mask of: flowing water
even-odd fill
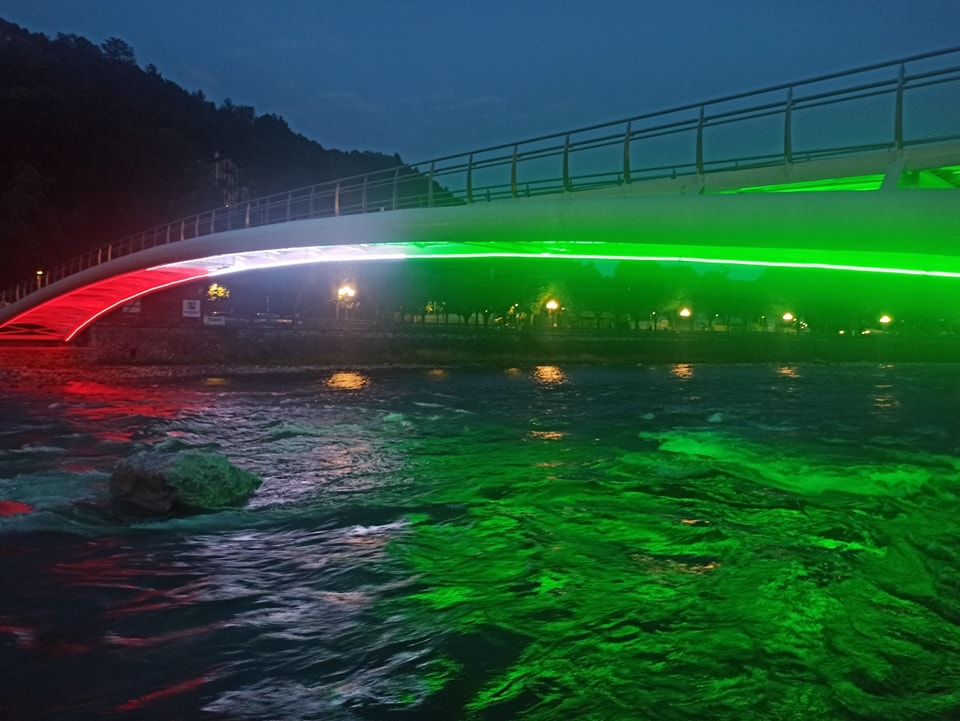
[[[957,719],[960,713],[960,367],[954,365],[811,365],[342,369],[7,369],[0,371],[0,719],[39,719]],[[146,449],[173,454],[190,449],[219,454],[264,480],[246,507],[184,518],[135,522],[117,517],[110,507],[108,476],[116,462]]]

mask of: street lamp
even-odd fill
[[[42,270],[38,270],[36,271],[37,283],[37,289],[39,290],[42,286],[42,280],[43,272]]]
[[[356,291],[350,284],[345,284],[337,290],[337,298],[338,302],[337,306],[338,316],[345,315],[344,311],[352,306],[353,299],[356,295]]]
[[[557,325],[555,317],[555,313],[558,309],[560,307],[558,301],[554,299],[552,299],[547,302],[545,307],[547,308],[552,327],[556,327]]]
[[[684,319],[690,319],[690,329],[693,330],[693,324],[692,311],[687,307],[683,307],[679,312],[679,316]]]
[[[885,327],[892,321],[892,319],[889,315],[885,314],[879,318],[879,322]]]
[[[802,328],[802,324],[798,323],[795,315],[791,312],[787,311],[782,315],[782,319],[787,327],[791,327],[792,326],[796,327],[796,332],[799,336]]]

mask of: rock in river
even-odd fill
[[[262,482],[256,475],[233,466],[225,457],[215,454],[187,451],[179,453],[148,453],[134,456],[119,463],[112,473],[109,486],[115,507],[122,512],[142,516],[165,516],[189,514],[243,505]]]

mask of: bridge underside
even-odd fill
[[[568,194],[447,208],[408,210],[299,221],[216,234],[160,246],[92,268],[38,290],[24,300],[0,310],[0,339],[68,341],[105,314],[148,293],[201,279],[261,268],[322,262],[461,257],[539,257],[636,261],[670,261],[793,267],[960,277],[960,255],[956,251],[956,222],[960,215],[960,192],[918,189],[895,191],[661,196],[636,195],[625,192],[600,195]]]

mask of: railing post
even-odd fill
[[[288,223],[291,219],[292,203],[292,192],[288,192],[287,196],[286,211],[286,220]]]
[[[469,157],[467,170],[466,183],[466,195],[468,204],[473,204],[473,198],[472,172],[473,168],[473,154],[471,153]]]
[[[311,218],[315,217],[315,202],[316,186],[312,186],[310,191],[309,206],[309,217]]]
[[[427,200],[427,207],[433,207],[434,194],[433,187],[433,181],[435,169],[435,165],[432,161],[430,168],[430,171],[428,177]]]
[[[361,213],[365,214],[367,213],[368,199],[368,176],[365,175],[363,180],[361,202]]]
[[[630,143],[631,144],[632,129],[630,120],[628,122],[626,128],[624,139],[623,154],[623,177],[625,185],[631,185]]]
[[[181,241],[185,240],[185,219],[181,219],[180,235],[180,239]]]
[[[517,177],[518,151],[518,145],[514,145],[511,166],[511,193],[513,198],[518,198]]]
[[[211,211],[210,227],[209,234],[213,234],[216,232],[215,227],[216,210],[215,209]]]
[[[696,151],[696,173],[701,176],[704,174],[703,147],[703,132],[705,119],[704,116],[704,107],[702,104],[700,107],[698,124],[697,128]]]
[[[245,227],[250,227],[250,219],[251,203],[248,201],[246,208],[245,217]]]
[[[393,210],[398,210],[398,190],[399,176],[400,168],[398,167],[395,171],[393,182],[392,195],[392,202]]]
[[[169,244],[170,242],[171,228],[171,224],[168,223],[166,227],[166,238],[165,243]]]
[[[784,135],[784,162],[788,165],[792,164],[792,120],[793,98],[793,89],[791,86],[788,90],[785,108]]]
[[[569,160],[570,136],[568,133],[565,139],[562,163],[562,176],[563,192],[572,192],[572,186],[569,173]]]
[[[894,139],[894,145],[897,150],[901,150],[903,146],[903,97],[905,81],[905,65],[901,62],[899,73],[896,95]]]
[[[334,206],[334,216],[337,217],[340,215],[340,192],[341,186],[340,181],[337,181],[335,189]]]
[[[200,214],[198,213],[195,217],[194,228],[194,232],[193,237],[199,237],[200,233],[199,234],[200,222]],[[132,242],[131,247],[132,249]]]

